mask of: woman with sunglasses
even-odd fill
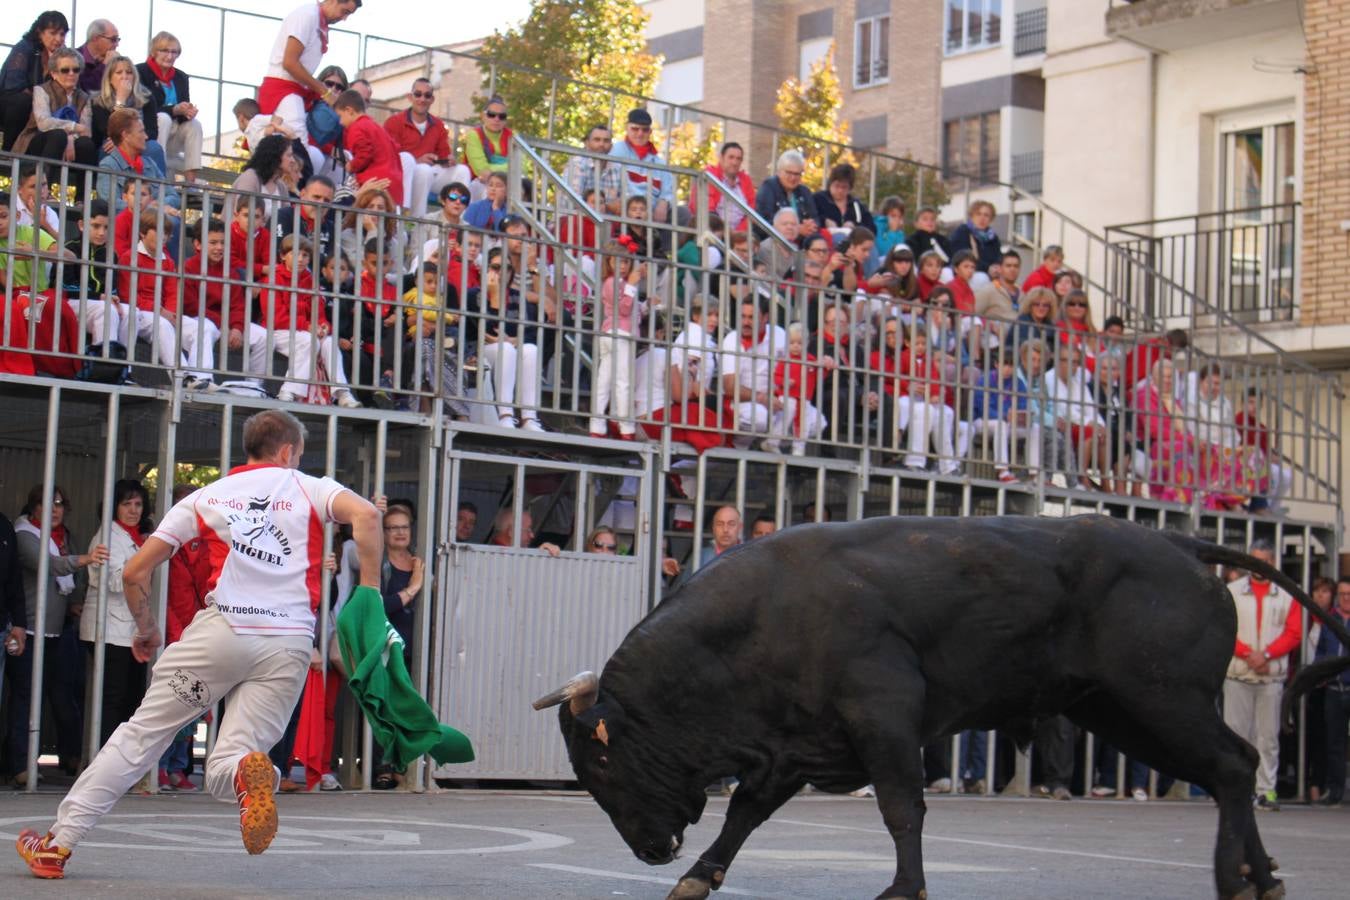
[[[509,150],[512,132],[506,125],[508,114],[505,102],[500,96],[493,96],[485,106],[481,116],[481,124],[467,133],[464,138],[464,149],[461,162],[468,166],[474,182],[475,194],[486,193],[486,179],[491,172],[507,173]]]
[[[34,89],[45,80],[50,55],[64,45],[70,24],[60,11],[47,11],[38,16],[27,31],[13,46],[0,71],[0,130],[4,134],[3,150],[9,153],[28,123],[31,112]]]
[[[202,163],[203,129],[198,117],[198,108],[190,102],[189,76],[175,67],[183,49],[179,40],[169,32],[163,31],[152,37],[150,54],[147,61],[136,66],[141,84],[146,86],[156,101],[158,141],[166,148],[167,173],[181,172],[185,181],[193,182]]]
[[[1060,332],[1060,340],[1068,340],[1081,351],[1083,359],[1083,366],[1089,374],[1095,373],[1096,357],[1101,348],[1101,341],[1092,319],[1087,295],[1084,291],[1074,289],[1065,297],[1056,325]]]
[[[51,55],[48,62],[49,78],[34,90],[30,124],[14,145],[14,152],[88,166],[97,166],[99,159],[98,150],[92,139],[92,105],[90,96],[77,85],[83,64],[82,56],[72,48],[61,48]],[[82,196],[84,178],[73,172],[69,180],[76,185],[77,197]]]

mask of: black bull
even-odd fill
[[[921,748],[928,741],[966,729],[998,729],[1025,744],[1037,718],[1063,714],[1137,760],[1208,790],[1220,810],[1214,875],[1221,898],[1277,898],[1284,890],[1261,843],[1252,808],[1256,751],[1225,726],[1215,707],[1238,628],[1234,603],[1209,565],[1234,564],[1272,577],[1349,643],[1342,627],[1319,611],[1289,578],[1240,552],[1100,516],[1066,520],[890,518],[792,528],[727,553],[634,627],[605,666],[600,680],[587,672],[534,705],[562,704],[560,723],[574,770],[639,858],[656,865],[673,860],[687,825],[700,819],[707,785],[727,775],[740,778],[720,834],[671,892],[671,898],[702,898],[721,885],[732,859],[751,832],[806,784],[839,793],[871,783],[897,854],[897,876],[881,897],[925,897],[920,835],[925,812]],[[1318,669],[1318,678],[1350,665],[1346,657]]]

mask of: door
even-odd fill
[[[1214,234],[1219,268],[1218,299],[1233,314],[1248,321],[1287,318],[1292,314],[1295,287],[1296,217],[1296,133],[1294,123],[1276,115],[1273,121],[1231,121],[1220,137],[1222,211]]]

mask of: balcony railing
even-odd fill
[[[1132,300],[1160,320],[1190,316],[1188,292],[1208,299],[1210,303],[1242,322],[1288,321],[1294,317],[1297,305],[1300,203],[1288,203],[1133,223],[1107,228],[1107,240],[1123,252],[1122,276],[1130,261],[1136,261],[1161,278],[1122,278],[1120,286]]]
[[[1014,56],[1022,56],[1045,52],[1047,44],[1047,9],[1043,7],[1016,13],[1015,21]]]
[[[1013,155],[1011,161],[1012,170],[1011,174],[1013,185],[1032,194],[1038,195],[1042,192],[1044,155],[1043,151],[1034,151],[1026,153]]]

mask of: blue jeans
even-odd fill
[[[987,774],[987,759],[988,735],[987,731],[968,730],[961,733],[960,738],[960,767],[962,780],[970,780],[985,779]]]
[[[1095,783],[1113,790],[1117,788],[1118,751],[1104,741],[1098,743],[1097,758],[1097,769],[1099,776]],[[1139,761],[1128,758],[1126,769],[1126,790],[1148,789],[1150,767]],[[1157,796],[1165,795],[1175,781],[1172,777],[1159,773],[1157,783]]]

